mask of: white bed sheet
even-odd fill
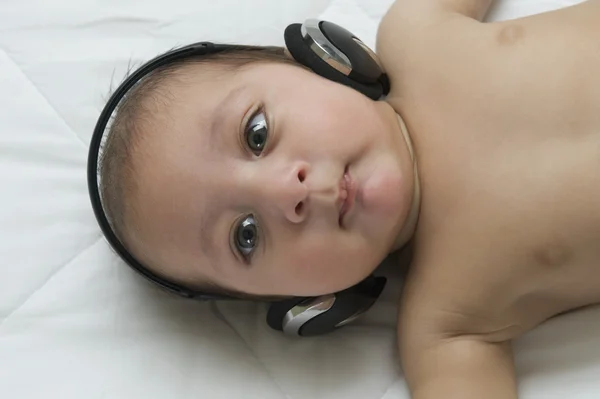
[[[121,264],[101,237],[89,205],[85,177],[87,147],[95,121],[109,90],[109,81],[119,82],[131,62],[137,64],[168,48],[198,40],[283,45],[282,32],[286,24],[317,16],[345,25],[373,46],[378,22],[392,0],[328,0],[292,1],[124,0],[3,0],[0,5],[0,234],[0,391],[5,398],[169,398],[353,399],[408,398],[395,350],[395,312],[400,282],[394,278],[373,310],[360,322],[337,333],[314,339],[290,339],[266,328],[264,305],[250,303],[203,304],[174,298],[148,285]],[[525,398],[596,398],[600,397],[600,310],[594,307],[550,321],[515,343],[521,395]],[[498,0],[490,19],[506,19],[573,4],[578,0]]]

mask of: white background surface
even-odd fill
[[[285,25],[318,15],[343,25],[373,45],[378,22],[391,0],[234,1],[180,0],[0,0],[0,390],[2,398],[169,398],[352,399],[407,398],[396,354],[394,324],[399,282],[394,279],[374,309],[362,321],[335,334],[314,339],[290,339],[268,329],[264,321],[265,306],[252,303],[200,304],[169,296],[148,285],[121,264],[101,237],[89,205],[85,176],[87,146],[93,126],[110,89],[110,81],[119,82],[130,63],[137,64],[171,47],[203,40],[238,43],[282,45]],[[600,393],[600,309],[591,309],[552,320],[517,342],[516,351],[522,398],[598,398]],[[499,0],[491,18],[504,19],[569,5],[578,1]]]

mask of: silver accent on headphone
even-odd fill
[[[352,70],[352,65],[348,57],[327,39],[320,29],[319,25],[320,21],[316,19],[308,19],[301,27],[301,33],[304,40],[315,53],[327,63],[335,69],[348,77]]]
[[[284,334],[286,334],[298,336],[301,328],[308,321],[330,310],[336,301],[336,295],[327,295],[311,299],[297,305],[291,309],[285,314],[282,325]]]

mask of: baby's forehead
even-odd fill
[[[214,65],[205,65],[201,64],[188,66],[176,75],[163,82],[163,88],[166,98],[164,104],[167,111],[185,113],[194,110],[198,114],[208,117],[219,107],[224,97],[234,90],[238,89],[242,85],[248,87],[252,85],[252,80],[245,79],[243,71],[236,72],[226,68],[220,68]]]
[[[148,112],[140,118],[140,132],[144,137],[140,142],[141,153],[146,154],[140,166],[144,168],[156,164],[172,164],[177,161],[183,162],[186,158],[193,159],[198,156],[206,157],[214,153],[221,141],[212,139],[219,136],[217,133],[238,128],[233,124],[243,117],[244,108],[249,101],[248,86],[235,76],[224,78],[224,72],[193,68],[186,77],[179,77],[163,82],[162,93],[155,97],[147,107]],[[201,159],[195,158],[198,163]]]
[[[265,61],[257,61],[239,66],[234,66],[222,63],[202,63],[183,65],[177,72],[168,77],[163,84],[174,92],[199,94],[213,95],[217,92],[224,91],[242,84],[249,88],[258,88],[271,85],[278,85],[278,81],[292,73],[302,69],[289,64]]]
[[[157,81],[151,83],[153,87],[145,93],[139,102],[139,110],[135,122],[148,138],[157,135],[161,137],[166,134],[173,135],[189,123],[191,118],[202,119],[196,123],[205,123],[216,110],[221,97],[229,90],[236,77],[224,75],[231,75],[226,71],[215,71],[213,67],[207,68],[202,65],[186,66],[186,68],[164,77],[156,77]]]

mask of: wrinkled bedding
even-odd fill
[[[205,39],[220,42],[283,45],[282,32],[287,24],[316,16],[342,24],[373,46],[378,22],[392,0],[215,1],[199,0],[118,0],[23,0],[7,3],[0,7],[0,332],[0,388],[3,398],[145,398],[376,399],[409,398],[396,355],[395,337],[396,305],[400,289],[400,278],[393,276],[382,298],[362,320],[338,333],[312,339],[291,339],[267,328],[263,303],[197,303],[176,298],[159,291],[124,267],[102,238],[89,205],[85,176],[87,147],[96,118],[110,90],[130,68],[171,47]],[[592,308],[551,320],[516,342],[516,357],[522,398],[599,398],[600,390],[600,309]],[[498,0],[490,19],[506,19],[573,4],[575,0]]]

